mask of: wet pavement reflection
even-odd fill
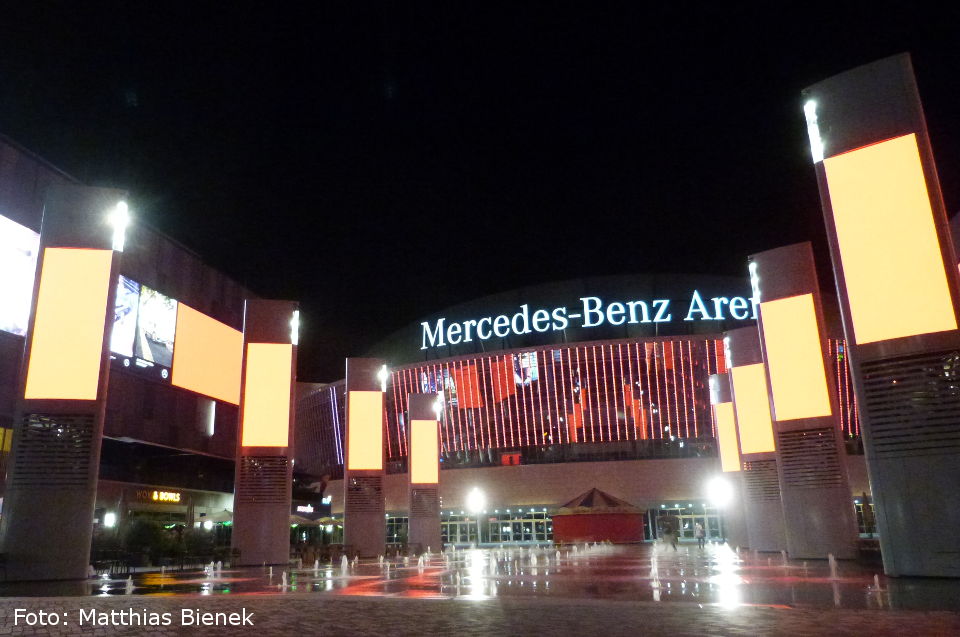
[[[211,565],[202,571],[142,573],[126,579],[97,578],[81,582],[53,583],[5,583],[0,586],[1,596],[144,595],[148,596],[265,595],[308,593],[342,596],[481,600],[495,598],[565,598],[657,602],[685,602],[725,607],[752,606],[803,608],[899,609],[960,611],[960,580],[886,578],[878,574],[881,568],[840,561],[834,569],[825,561],[795,561],[778,554],[741,552],[724,545],[711,545],[704,549],[683,545],[677,551],[657,545],[622,546],[590,544],[570,547],[467,549],[399,559],[383,559],[310,565],[302,567],[221,568]]]

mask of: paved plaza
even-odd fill
[[[827,563],[784,560],[781,555],[742,553],[723,547],[681,546],[679,551],[650,546],[620,547],[600,546],[466,550],[415,558],[284,568],[229,569],[170,573],[144,573],[128,579],[101,579],[69,584],[5,584],[0,590],[0,634],[100,634],[105,635],[218,633],[364,635],[535,634],[593,635],[662,634],[808,634],[881,635],[909,632],[913,635],[960,635],[960,583],[949,580],[889,580],[860,565],[842,562],[833,573]]]

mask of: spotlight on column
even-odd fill
[[[299,310],[293,311],[290,323],[290,336],[292,345],[297,346],[299,341],[300,321],[300,314]]]
[[[433,409],[436,415],[437,420],[441,420],[444,408],[444,395],[442,391],[440,391],[433,405]]]
[[[113,251],[123,252],[125,241],[125,232],[130,222],[128,207],[125,201],[119,201],[115,206],[108,214],[107,218],[108,224],[113,228],[112,247]]]
[[[387,365],[383,364],[377,374],[377,377],[380,382],[381,386],[381,391],[386,393],[386,384],[389,377],[389,371]]]
[[[734,496],[734,490],[732,484],[723,477],[717,476],[708,481],[706,485],[706,492],[707,498],[714,507],[718,508],[722,508],[728,505],[732,500]]]

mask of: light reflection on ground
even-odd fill
[[[339,596],[482,600],[501,597],[565,598],[697,603],[726,608],[753,606],[809,608],[882,608],[960,610],[960,581],[946,580],[881,578],[879,591],[872,580],[879,567],[866,568],[854,563],[841,563],[837,577],[832,579],[826,561],[788,561],[778,555],[738,553],[726,546],[713,545],[703,549],[684,545],[677,551],[649,545],[629,546],[593,545],[579,547],[476,549],[426,555],[423,560],[364,561],[344,568],[327,564],[314,568],[252,568],[139,574],[128,580],[95,579],[88,582],[0,584],[1,596],[84,595],[278,595],[294,593],[332,594]]]

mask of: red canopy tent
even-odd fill
[[[644,541],[644,511],[623,500],[597,489],[593,488],[562,506],[552,517],[554,543],[600,542],[627,543],[640,542]]]

